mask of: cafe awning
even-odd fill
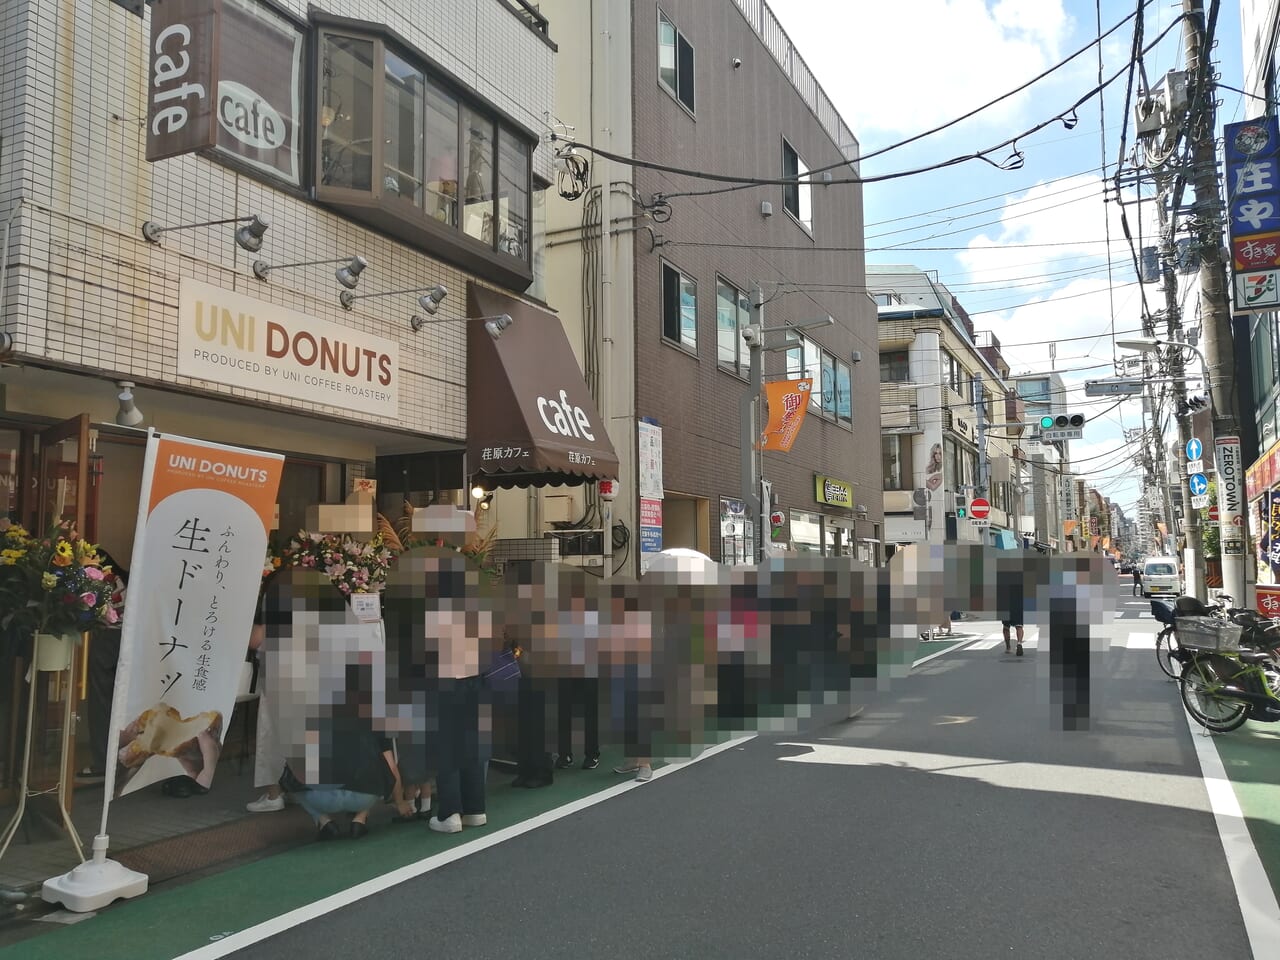
[[[558,317],[549,312],[472,282],[468,289],[468,316],[476,318],[509,315],[513,321],[495,338],[479,320],[467,324],[468,469],[472,480],[485,486],[506,488],[554,485],[576,485],[618,478],[618,459]]]

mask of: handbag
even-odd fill
[[[519,659],[521,651],[518,645],[508,643],[495,655],[482,675],[485,685],[495,692],[510,693],[517,689],[521,674]]]

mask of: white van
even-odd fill
[[[1142,569],[1142,588],[1144,598],[1159,593],[1163,593],[1177,596],[1183,593],[1178,561],[1176,557],[1150,557],[1144,561]]]

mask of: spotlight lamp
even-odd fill
[[[142,236],[149,242],[159,244],[161,235],[167,232],[216,225],[235,224],[244,224],[235,230],[234,237],[236,244],[248,252],[256,253],[261,249],[263,238],[270,225],[267,221],[256,214],[248,217],[233,218],[173,226],[164,226],[155,221],[145,221],[141,228]]]
[[[410,325],[415,332],[420,332],[427,324],[438,323],[480,321],[484,321],[486,331],[492,339],[498,340],[504,331],[514,322],[509,314],[503,314],[489,317],[449,317],[431,318],[415,315],[410,318]]]
[[[488,491],[482,486],[478,484],[471,489],[471,494],[474,499],[479,500],[483,499],[488,495]]]
[[[119,381],[116,385],[121,391],[118,395],[119,408],[114,421],[120,426],[135,427],[142,423],[144,416],[135,404],[132,390],[136,384],[128,381]]]
[[[350,292],[350,287],[339,295],[340,302],[344,309],[352,311],[355,301],[365,299],[412,294],[420,294],[426,291],[425,296],[419,298],[419,304],[428,314],[433,314],[440,303],[446,298],[448,291],[443,285],[437,284],[431,287],[425,287],[413,288],[358,295]],[[425,303],[432,303],[430,309]]]
[[[342,264],[335,272],[335,276],[339,283],[349,290],[355,288],[358,284],[360,275],[369,265],[361,255],[341,258],[273,265],[259,259],[252,264],[253,271],[259,280],[266,281],[270,271],[319,265]]]

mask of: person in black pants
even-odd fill
[[[1132,574],[1133,582],[1133,596],[1144,595],[1142,573],[1138,567],[1134,566]]]
[[[584,720],[584,752],[583,769],[590,770],[598,768],[600,757],[599,732],[599,682],[597,677],[561,678],[558,687],[559,713],[558,745],[559,757],[556,763],[556,768],[565,769],[573,766],[572,741],[574,708],[581,704]]]
[[[108,742],[110,738],[110,720],[121,641],[121,624],[119,620],[115,625],[97,627],[93,632],[89,647],[87,713],[90,755],[89,764],[78,774],[81,781],[105,778]],[[105,550],[99,550],[103,566],[111,568],[115,582],[110,601],[117,613],[122,615],[128,580],[128,571],[119,566]]]

